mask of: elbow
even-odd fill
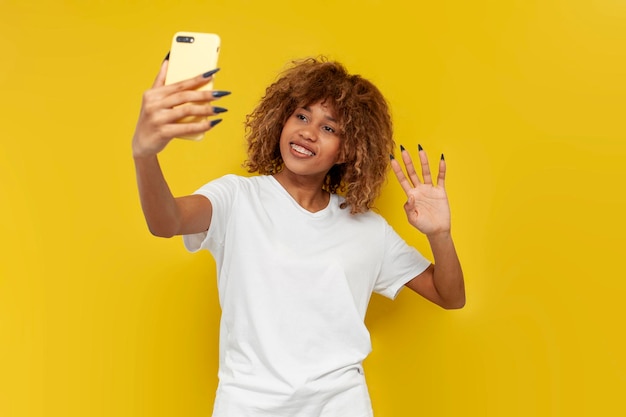
[[[453,301],[451,302],[447,302],[441,305],[441,307],[447,310],[456,310],[461,309],[465,306],[466,302],[465,298],[463,297],[462,299]]]
[[[151,230],[151,234],[156,237],[165,238],[171,238],[176,235],[169,233],[156,232],[152,231]]]
[[[451,297],[442,301],[439,305],[443,308],[447,310],[455,310],[462,309],[466,304],[466,300],[465,293],[464,291],[456,297]]]
[[[463,276],[461,275],[459,280],[456,286],[455,286],[445,293],[445,298],[442,293],[442,301],[441,307],[447,310],[456,310],[464,308],[466,304],[466,294]]]
[[[153,236],[164,238],[170,238],[176,235],[177,234],[173,227],[165,227],[161,225],[152,225],[148,223],[148,228],[150,232]]]
[[[170,238],[174,236],[174,234],[158,230],[150,229],[149,229],[151,234],[156,237],[165,238]]]

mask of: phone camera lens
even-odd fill
[[[193,43],[195,39],[193,38],[195,37],[183,36],[178,36],[177,38],[176,36],[176,41],[180,43]]]

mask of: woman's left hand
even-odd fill
[[[419,177],[414,166],[409,152],[402,148],[401,155],[406,171],[406,176],[396,158],[391,160],[391,166],[400,184],[407,196],[407,201],[404,206],[409,223],[428,236],[432,236],[442,233],[449,233],[451,225],[449,204],[445,188],[445,181],[446,165],[442,154],[439,164],[439,170],[436,184],[433,183],[426,153],[421,147],[418,153],[422,170],[423,183]]]

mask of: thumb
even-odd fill
[[[413,211],[414,207],[414,203],[415,201],[414,196],[410,195],[409,194],[407,202],[405,203],[404,208],[407,212],[407,213]]]
[[[162,64],[159,72],[153,84],[152,88],[163,86],[165,83],[165,79],[166,77],[169,60],[165,59]]]

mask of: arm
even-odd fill
[[[145,92],[143,96],[142,106],[133,139],[132,148],[140,199],[144,215],[150,231],[156,236],[169,237],[176,235],[195,233],[207,230],[210,224],[212,209],[210,201],[202,196],[196,195],[174,198],[165,179],[159,164],[157,154],[162,151],[174,137],[209,131],[216,123],[205,118],[216,114],[215,108],[207,104],[216,99],[210,91],[198,91],[194,89],[210,81],[212,75],[208,73],[171,85],[164,85],[168,61],[164,61],[160,71],[151,89]],[[180,119],[191,115],[203,117],[202,121],[190,123],[175,123]]]
[[[406,169],[406,177],[398,161],[392,159],[391,166],[400,184],[407,195],[407,202],[404,206],[409,223],[427,236],[434,258],[434,264],[406,284],[409,288],[442,307],[448,309],[462,308],[465,304],[465,293],[463,272],[452,240],[449,204],[444,186],[445,182],[446,165],[442,155],[439,165],[439,172],[436,185],[433,184],[426,154],[420,147],[419,156],[422,169],[423,182],[420,181],[408,152],[402,148],[402,159]]]
[[[153,235],[161,237],[171,237],[175,235],[199,233],[208,230],[212,213],[212,207],[210,201],[202,195],[192,195],[176,198],[172,195],[161,170],[157,157],[155,156],[140,158],[134,157],[135,163],[137,182],[142,209],[149,229]]]

